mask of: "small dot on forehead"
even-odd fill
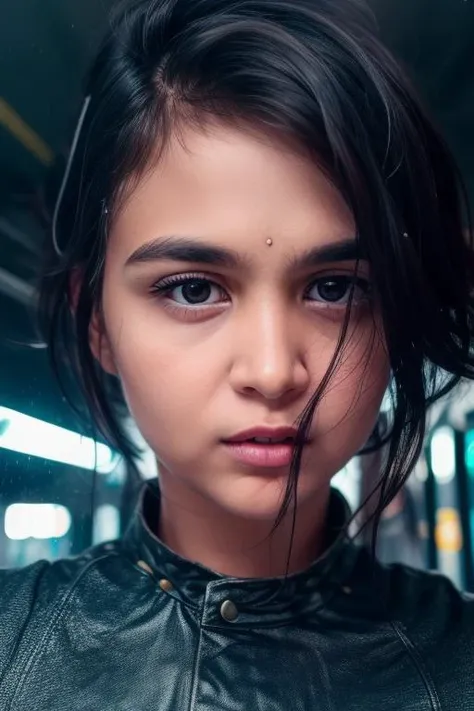
[[[272,246],[273,244],[273,240],[270,238],[266,240],[266,244],[269,246]]]

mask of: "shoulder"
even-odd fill
[[[373,561],[370,551],[364,547],[360,547],[357,557],[357,562],[353,571],[353,580],[364,610],[378,618],[398,624],[399,628],[421,636],[426,640],[458,640],[465,637],[474,642],[474,595],[464,592],[457,588],[449,578],[438,572],[416,569],[404,564],[397,563],[388,565]]]
[[[462,592],[446,577],[438,573],[416,570],[404,565],[393,565],[384,567],[387,618],[403,649],[413,660],[428,687],[432,686],[440,700],[441,708],[460,708],[467,707],[456,705],[455,700],[464,703],[472,694],[472,685],[474,678],[474,595]]]
[[[120,553],[120,541],[114,541],[89,548],[78,555],[60,559],[53,562],[42,560],[21,568],[0,569],[0,601],[7,602],[12,595],[16,600],[36,604],[47,603],[51,589],[55,591],[70,587],[84,574],[102,560]],[[5,609],[2,604],[0,611]]]
[[[447,628],[451,629],[462,622],[465,626],[466,631],[474,632],[474,595],[463,592],[456,587],[450,579],[440,573],[415,569],[405,565],[394,564],[383,567],[386,580],[386,591],[388,603],[392,616],[405,624],[409,627],[418,626],[424,621],[428,622],[433,630],[440,632]]]
[[[93,547],[77,556],[50,562],[43,560],[22,568],[0,570],[0,676],[22,649],[27,649],[38,643],[72,595],[86,583],[91,592],[100,585],[100,577],[107,573],[107,562],[118,558],[121,552],[120,542],[116,541]]]

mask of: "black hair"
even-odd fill
[[[270,130],[300,145],[333,182],[354,215],[360,247],[371,264],[373,289],[378,301],[392,374],[392,417],[387,438],[388,453],[379,484],[375,523],[412,471],[424,443],[426,407],[474,372],[471,349],[473,264],[467,204],[459,174],[444,143],[426,115],[400,68],[378,39],[372,16],[359,1],[347,0],[135,0],[119,7],[88,78],[85,94],[90,98],[55,222],[58,252],[49,239],[46,270],[42,281],[40,307],[43,329],[56,371],[75,369],[97,431],[131,463],[139,453],[124,430],[118,383],[103,372],[91,353],[88,334],[91,315],[100,303],[108,224],[129,186],[145,172],[181,124],[201,126],[211,119]],[[303,439],[326,386],[339,364],[346,335],[349,309],[336,352],[326,377],[299,420],[300,435],[278,523],[295,500]],[[80,271],[80,289],[73,307],[70,287],[72,275]]]

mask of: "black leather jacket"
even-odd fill
[[[157,504],[155,484],[146,484],[134,519],[121,541],[96,546],[77,557],[53,563],[40,562],[21,570],[0,571],[0,711],[474,711],[474,598],[461,595],[444,577],[399,566],[372,568],[368,554],[339,534],[325,555],[308,570],[286,580],[243,580],[224,578],[196,564],[181,559],[158,541],[146,523]],[[347,512],[341,498],[333,493],[330,509],[333,530],[340,529]]]

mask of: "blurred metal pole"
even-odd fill
[[[438,569],[438,553],[436,543],[436,527],[437,511],[436,480],[432,469],[431,454],[429,448],[426,455],[427,466],[427,477],[425,487],[426,520],[428,529],[427,552],[427,561],[428,569],[433,570]]]
[[[358,519],[358,528],[363,526],[361,537],[361,543],[366,546],[370,545],[373,531],[372,518],[378,503],[378,495],[372,496],[372,492],[376,489],[380,479],[383,455],[381,450],[377,450],[369,454],[363,455],[360,458],[361,481],[360,479],[360,501],[363,502],[368,499]]]
[[[470,511],[471,505],[469,493],[469,481],[465,458],[465,432],[455,430],[456,481],[457,494],[459,513],[461,525],[463,546],[461,551],[462,563],[462,570],[464,581],[464,589],[470,592],[474,592],[474,568],[472,538]]]

